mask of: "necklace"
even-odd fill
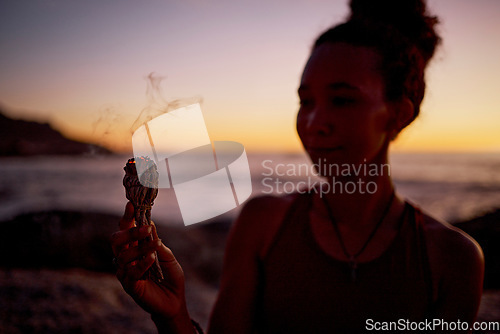
[[[357,257],[361,255],[364,251],[378,230],[382,223],[386,217],[392,205],[395,196],[395,192],[393,191],[389,200],[384,210],[382,215],[378,221],[375,227],[359,251],[354,254],[349,253],[343,239],[339,229],[336,221],[334,218],[325,196],[323,197],[324,203],[328,212],[329,217],[331,221],[340,244],[343,252],[349,261],[349,266],[351,270],[351,279],[354,283],[356,281]]]

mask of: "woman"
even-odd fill
[[[327,182],[323,187],[284,197],[260,197],[247,202],[231,231],[227,245],[219,295],[211,317],[208,333],[355,333],[378,328],[390,322],[398,322],[400,330],[410,330],[410,322],[417,323],[434,319],[447,322],[473,323],[481,297],[484,265],[481,249],[472,239],[462,232],[427,215],[396,195],[390,175],[383,167],[388,164],[388,147],[392,140],[417,117],[425,89],[424,70],[440,40],[434,29],[437,19],[428,15],[423,0],[394,1],[352,0],[349,20],[328,30],[317,39],[303,73],[298,91],[301,103],[297,119],[297,130],[304,147],[313,162],[326,166],[372,166],[369,170],[361,168],[362,173],[346,173],[335,168],[323,168],[319,171]],[[159,241],[154,228],[134,228],[132,205],[128,204],[119,231],[113,235],[113,248],[119,264],[117,275],[124,288],[151,316],[161,333],[190,333],[194,331],[186,308],[182,270],[171,251]],[[167,278],[161,285],[139,279],[152,263],[154,250],[158,252],[159,259]],[[152,234],[155,240],[140,248],[133,243]],[[360,186],[371,184],[370,190]]]

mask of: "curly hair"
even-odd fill
[[[418,116],[425,91],[425,69],[441,40],[435,29],[438,19],[428,14],[424,0],[350,0],[351,14],[347,21],[331,28],[320,35],[315,42],[313,49],[325,43],[344,42],[352,45],[370,47],[375,49],[381,56],[379,68],[385,84],[385,95],[388,100],[396,100],[406,97],[414,104],[414,119]]]

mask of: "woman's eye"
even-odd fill
[[[332,99],[331,100],[332,104],[336,106],[343,106],[348,105],[354,103],[355,100],[353,98],[341,97],[336,97]]]

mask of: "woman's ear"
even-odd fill
[[[415,116],[414,103],[408,98],[405,97],[401,99],[390,103],[392,112],[392,121],[388,123],[389,128],[388,129],[391,133],[391,138],[395,139],[398,134],[407,126],[414,120]]]

